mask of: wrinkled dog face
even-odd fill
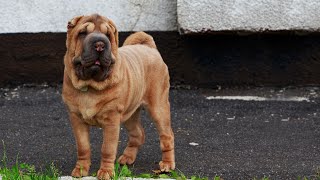
[[[102,81],[106,79],[111,72],[116,59],[118,44],[118,33],[112,21],[101,16],[95,14],[90,16],[83,16],[77,17],[71,20],[68,24],[67,47],[68,53],[71,53],[71,65],[75,70],[76,75],[79,79],[83,80],[87,80],[92,79],[96,81]]]

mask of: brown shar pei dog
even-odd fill
[[[118,159],[119,164],[131,164],[135,161],[139,147],[144,143],[145,137],[143,128],[140,121],[140,112],[142,107],[148,111],[154,122],[159,134],[162,153],[162,159],[159,164],[161,171],[168,171],[175,168],[174,147],[174,137],[170,121],[169,86],[170,88],[168,69],[156,47],[154,40],[151,36],[143,32],[138,32],[131,35],[125,40],[123,47],[118,48],[118,32],[116,26],[110,19],[96,14],[89,16],[81,16],[73,18],[68,24],[67,38],[66,43],[67,49],[64,60],[63,100],[67,106],[77,146],[77,163],[71,174],[75,177],[87,176],[91,163],[90,153],[89,130],[90,126],[97,126],[103,128],[103,142],[101,150],[101,164],[97,174],[99,179],[109,179],[113,172],[119,138],[120,124],[123,123],[129,134],[129,141],[123,153]]]

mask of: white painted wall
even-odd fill
[[[177,0],[177,11],[179,28],[183,29],[186,33],[212,31],[239,30],[257,31],[272,30],[296,30],[319,31],[320,25],[320,0]]]
[[[113,20],[120,31],[136,31],[140,30],[159,31],[170,31],[177,30],[176,21],[176,0],[2,0],[0,7],[1,14],[0,19],[0,33],[33,32],[65,32],[66,30],[67,21],[77,15],[86,15],[96,13],[106,16]]]
[[[0,33],[14,33],[29,32],[33,33],[42,32],[65,32],[67,21],[77,15],[86,15],[94,13],[98,13],[114,20],[120,31],[175,31],[179,29],[183,29],[185,33],[192,32],[199,33],[207,31],[245,30],[250,31],[279,30],[295,30],[320,31],[320,0],[2,0],[0,7]]]

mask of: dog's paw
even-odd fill
[[[89,173],[88,170],[82,168],[76,167],[75,167],[72,172],[71,175],[73,177],[79,178],[80,177],[88,176]]]
[[[161,161],[160,160],[159,165],[161,172],[169,172],[170,170],[174,170],[175,168],[175,162],[173,161],[167,162],[169,161]]]
[[[118,162],[122,165],[126,165],[124,164],[130,165],[134,163],[135,159],[135,157],[129,156],[124,154],[122,155],[118,158]]]
[[[88,176],[90,167],[90,163],[91,164],[89,160],[89,162],[83,161],[80,162],[78,161],[75,168],[73,170],[71,174],[71,176],[76,177],[81,177]]]
[[[100,180],[110,180],[113,175],[113,169],[111,168],[107,168],[109,169],[99,169],[97,173],[97,178]]]

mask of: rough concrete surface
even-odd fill
[[[320,111],[320,89],[317,87],[291,88],[250,88],[228,89],[223,88],[214,90],[210,89],[187,90],[179,89],[170,91],[170,95],[172,123],[175,135],[176,167],[188,176],[195,175],[206,176],[212,179],[216,174],[227,180],[261,178],[265,176],[271,179],[298,179],[299,175],[313,178],[320,170],[320,123],[319,119]],[[61,100],[61,86],[56,87],[44,86],[25,86],[13,88],[0,88],[0,140],[4,140],[10,164],[14,164],[18,154],[20,162],[26,162],[34,165],[39,170],[53,161],[62,172],[62,175],[70,175],[76,160],[76,148],[66,110]],[[149,173],[158,168],[158,163],[161,158],[161,152],[159,146],[159,139],[154,125],[147,114],[142,112],[142,120],[146,135],[146,141],[140,150],[135,164],[129,168],[136,173]],[[102,131],[98,128],[91,128],[92,165],[90,174],[98,170],[100,162],[100,151],[102,139]],[[207,98],[214,96],[249,96],[269,97],[270,101],[252,101],[213,99]],[[127,142],[126,130],[121,128],[118,157],[123,150]],[[310,101],[286,101],[292,97],[307,97]],[[0,145],[0,155],[4,148]]]
[[[69,1],[61,0],[31,0],[27,1],[15,0],[10,1],[5,1],[1,2],[0,10],[1,14],[0,19],[0,33],[33,32],[66,32],[66,27],[68,20],[77,15],[86,15],[96,13],[106,16],[113,20],[121,31],[137,31],[141,30],[160,31],[168,31],[176,30],[176,1],[168,0],[147,1],[145,0],[120,0],[116,1],[110,0],[88,1],[68,0]]]
[[[235,31],[239,30],[250,31],[267,31],[290,30],[296,30],[317,31],[320,27],[320,23],[319,19],[320,15],[320,1],[316,0],[177,0],[177,13],[179,29],[181,33],[195,33],[211,31]]]

